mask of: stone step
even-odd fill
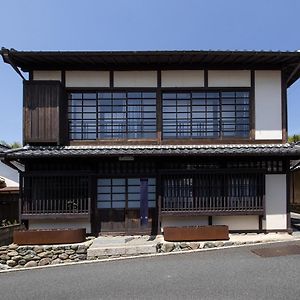
[[[156,245],[157,244],[147,244],[145,245],[138,245],[130,246],[118,245],[110,246],[106,245],[105,247],[90,247],[87,252],[87,258],[89,259],[104,258],[122,256],[136,255],[147,254],[153,254],[157,252]]]

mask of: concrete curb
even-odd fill
[[[293,242],[300,241],[300,237],[292,240],[264,241],[264,242],[249,244],[235,245],[219,247],[210,248],[206,248],[191,250],[186,250],[171,252],[164,253],[146,254],[132,256],[113,258],[100,259],[66,263],[62,264],[50,265],[31,267],[16,269],[0,270],[0,275],[4,273],[24,271],[31,270],[37,270],[41,269],[61,267],[77,265],[85,264],[100,263],[115,261],[135,259],[142,258],[146,258],[163,256],[172,255],[176,255],[201,252],[214,251],[244,247],[250,247],[269,244],[282,243],[289,243]]]

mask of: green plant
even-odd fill
[[[3,221],[2,219],[0,226],[3,227],[7,226],[14,225],[18,224],[17,220],[14,220],[12,223],[10,220],[4,219]]]
[[[7,141],[1,140],[0,139],[0,144],[1,144],[7,147],[15,149],[16,148],[20,148],[22,147],[21,143],[14,141],[16,142],[10,143],[12,144],[5,142]]]
[[[300,134],[295,134],[293,135],[288,137],[288,142],[290,143],[294,143],[300,141]]]

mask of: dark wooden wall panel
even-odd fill
[[[62,125],[65,119],[62,115],[64,111],[62,107],[64,102],[64,93],[60,82],[56,81],[24,81],[24,101],[23,105],[24,113],[24,144],[41,144],[46,143],[61,144],[64,139],[65,141],[65,126]]]

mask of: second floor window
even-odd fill
[[[163,138],[210,138],[233,137],[249,137],[249,91],[218,91],[192,92],[164,92],[162,95],[163,119]]]
[[[69,135],[71,140],[84,140],[107,139],[119,139],[156,138],[156,92],[87,92],[85,93],[69,93]]]
[[[249,106],[250,97],[249,90],[220,90],[218,91],[189,91],[185,92],[167,91],[162,91],[162,128],[157,129],[157,114],[156,103],[157,99],[156,92],[123,91],[75,92],[69,93],[69,134],[70,140],[123,139],[155,139],[158,131],[162,131],[162,139],[198,138],[208,139],[229,138],[248,138],[250,129]]]

